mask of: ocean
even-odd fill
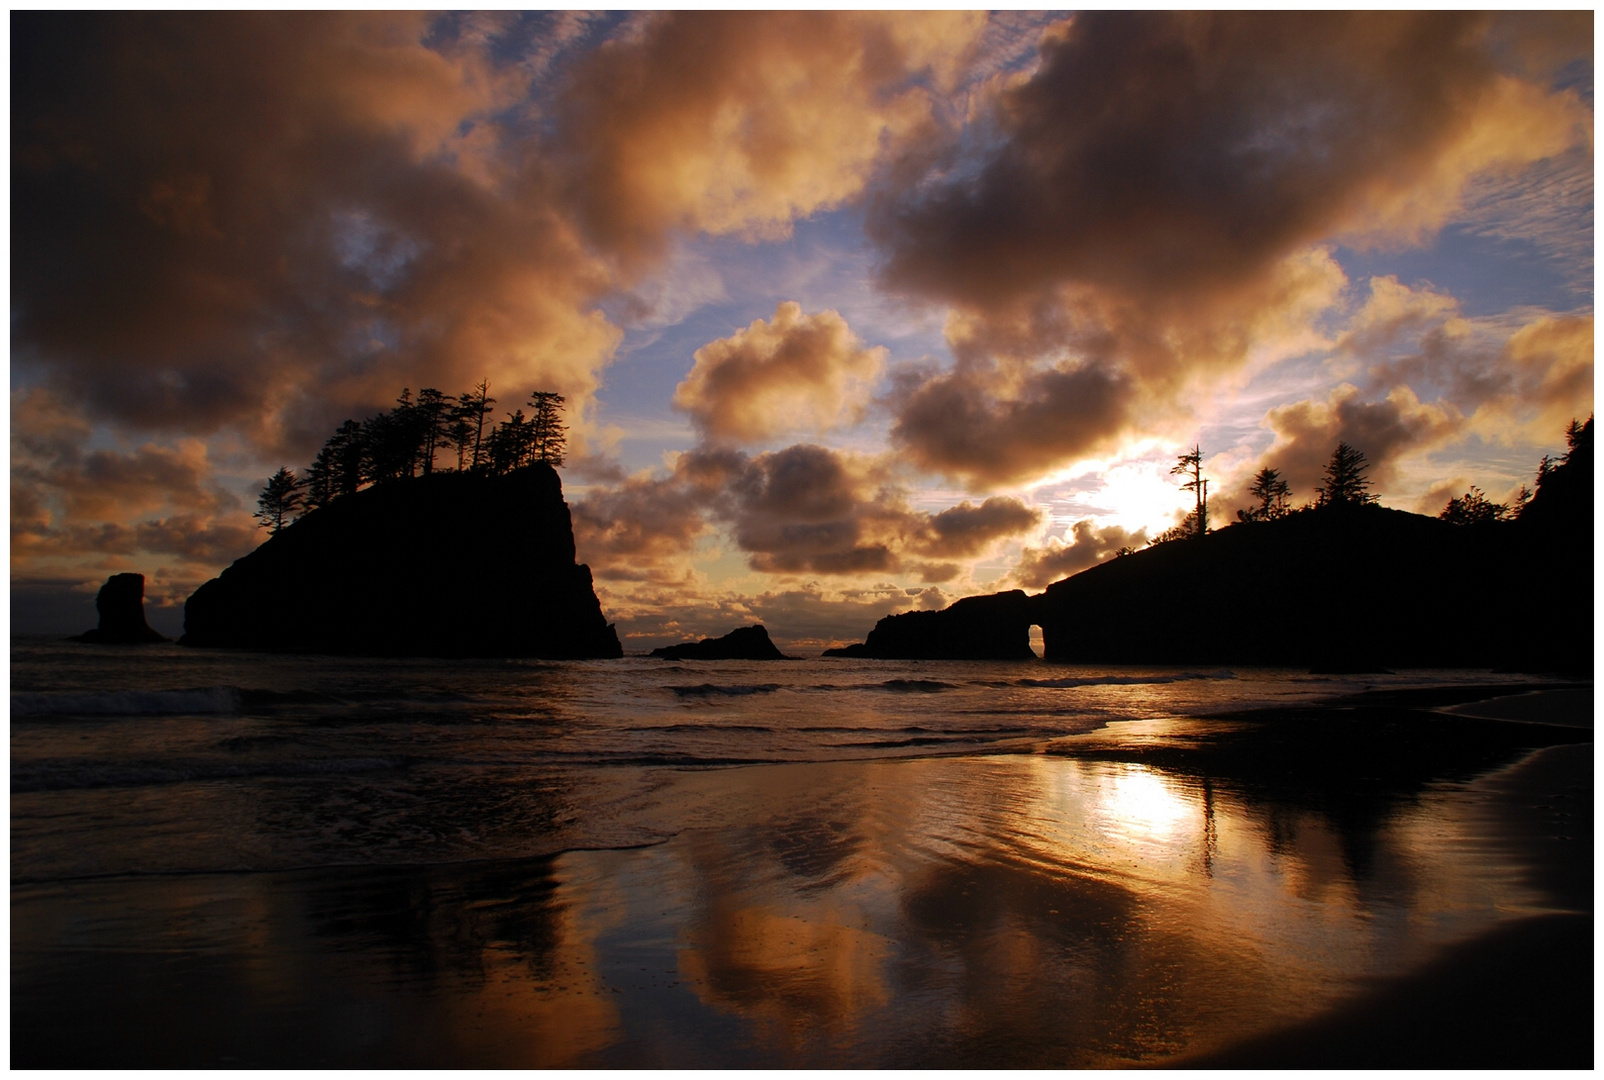
[[[1395,795],[1359,820],[1204,774],[1066,753],[1087,738],[1117,746],[1162,738],[1205,714],[1302,704],[1365,690],[1520,682],[1520,676],[1434,671],[1339,677],[1284,670],[810,659],[770,662],[363,659],[99,645],[14,637],[11,673],[12,1032],[15,1064],[202,1066],[754,1066],[1093,1065],[1157,1063],[1305,1018],[1371,980],[1404,972],[1452,944],[1553,904],[1522,872],[1483,779],[1455,774]]]

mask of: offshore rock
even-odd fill
[[[789,659],[774,646],[762,624],[738,628],[719,638],[710,638],[654,649],[650,656],[676,660],[694,659],[705,660],[781,660]]]
[[[503,476],[445,473],[382,484],[343,497],[298,519],[200,588],[186,602],[183,644],[341,654],[483,657],[610,658],[623,654],[615,632],[602,615],[588,566],[576,565],[571,519],[555,469],[533,465]]]
[[[122,573],[110,576],[97,594],[96,603],[99,620],[97,628],[76,636],[73,640],[89,643],[112,644],[136,644],[165,642],[170,640],[148,626],[143,612],[144,592],[144,576],[137,573]]]
[[[1029,629],[1034,621],[1035,601],[1019,589],[1008,592],[962,599],[940,611],[918,611],[888,616],[879,621],[863,643],[824,651],[825,656],[889,659],[1032,660],[1037,658],[1029,643]]]

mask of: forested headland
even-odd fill
[[[904,659],[1025,657],[1031,625],[1041,626],[1045,659],[1077,663],[1237,664],[1300,666],[1322,671],[1361,671],[1395,667],[1479,667],[1583,673],[1592,671],[1593,489],[1593,420],[1569,425],[1565,453],[1541,459],[1532,484],[1507,504],[1496,503],[1474,486],[1433,517],[1383,507],[1371,489],[1364,453],[1344,442],[1335,449],[1312,501],[1294,508],[1290,489],[1273,468],[1261,471],[1250,488],[1257,502],[1224,528],[1210,529],[1200,450],[1181,456],[1175,470],[1197,494],[1196,507],[1185,520],[1140,551],[1126,550],[1031,597],[1018,592],[964,599],[939,612],[914,612],[883,618],[863,643],[832,651],[839,655]]]

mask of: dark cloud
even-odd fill
[[[484,374],[509,391],[543,383],[583,400],[618,336],[590,307],[608,282],[555,209],[535,159],[499,134],[496,111],[516,100],[523,84],[473,48],[427,49],[428,19],[416,14],[237,13],[22,14],[14,21],[13,258],[28,269],[13,280],[13,359],[98,419],[169,432],[242,431],[262,445],[304,454],[339,420],[387,400],[403,385],[460,389]]]
[[[977,555],[998,539],[1019,534],[1035,527],[1041,520],[1041,513],[1013,497],[991,497],[978,506],[966,501],[931,516],[929,520],[927,538],[914,545],[916,549],[928,554],[948,557]]]
[[[1092,453],[1126,425],[1130,408],[1128,380],[1116,372],[1089,366],[1035,370],[1005,390],[993,374],[961,370],[933,376],[900,394],[897,417],[890,434],[922,467],[962,478],[978,487],[1037,474],[1053,463]]]
[[[1123,548],[1141,549],[1148,541],[1145,529],[1130,532],[1119,526],[1098,527],[1090,518],[1074,523],[1066,542],[1053,537],[1045,548],[1024,548],[1018,565],[1012,573],[1013,579],[1026,588],[1039,589],[1114,556]]]
[[[1489,16],[1458,13],[1143,13],[1083,12],[1042,40],[1040,69],[997,99],[998,149],[976,173],[907,192],[883,207],[876,224],[890,248],[890,281],[962,305],[1002,307],[1051,283],[1093,284],[1123,295],[1183,297],[1212,294],[1261,275],[1293,250],[1344,232],[1382,226],[1407,229],[1441,223],[1465,174],[1503,160],[1531,160],[1567,146],[1584,115],[1575,99],[1548,102],[1536,88],[1525,98],[1503,82],[1488,45]],[[1422,184],[1443,201],[1419,205]],[[1541,133],[1515,127],[1546,122]]]
[[[1589,137],[1589,110],[1575,93],[1520,79],[1499,66],[1518,24],[1502,23],[1495,43],[1491,16],[1448,13],[1080,13],[1043,37],[1040,66],[1030,77],[1002,84],[993,101],[988,139],[979,120],[920,179],[879,194],[869,226],[886,251],[885,281],[904,293],[955,306],[948,330],[958,366],[898,395],[895,434],[914,461],[976,486],[1039,475],[1066,461],[1096,455],[1139,421],[1147,433],[1186,418],[1189,387],[1242,363],[1254,348],[1293,335],[1336,299],[1343,278],[1325,245],[1415,240],[1450,220],[1471,177],[1525,166]]]
[[[1262,462],[1277,469],[1292,488],[1293,503],[1314,502],[1315,490],[1323,481],[1325,468],[1338,444],[1344,442],[1365,454],[1373,492],[1385,487],[1394,479],[1399,457],[1428,449],[1457,432],[1462,419],[1455,412],[1439,405],[1423,404],[1409,390],[1400,388],[1382,400],[1364,400],[1352,385],[1342,385],[1322,401],[1306,400],[1271,409],[1265,421],[1277,437]]]
[[[598,577],[615,580],[678,580],[687,572],[682,559],[715,522],[724,525],[753,570],[773,573],[848,576],[909,571],[926,581],[949,581],[962,570],[951,558],[979,554],[995,541],[1036,527],[1040,515],[1014,497],[992,497],[977,507],[968,501],[934,515],[911,509],[886,460],[806,444],[754,455],[724,447],[701,447],[680,455],[668,475],[633,477],[615,489],[591,494],[575,503],[574,516],[580,556],[594,564]]]
[[[627,266],[658,258],[673,229],[774,238],[788,234],[792,220],[839,204],[861,192],[889,143],[901,142],[930,123],[929,79],[943,81],[985,23],[983,15],[960,13],[811,12],[685,12],[648,15],[578,64],[557,107],[555,152],[567,177],[566,190],[590,239]]]

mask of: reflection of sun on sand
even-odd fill
[[[1125,830],[1161,840],[1167,838],[1185,818],[1195,814],[1195,810],[1152,771],[1131,765],[1114,778],[1108,801],[1108,812],[1126,826]]]

